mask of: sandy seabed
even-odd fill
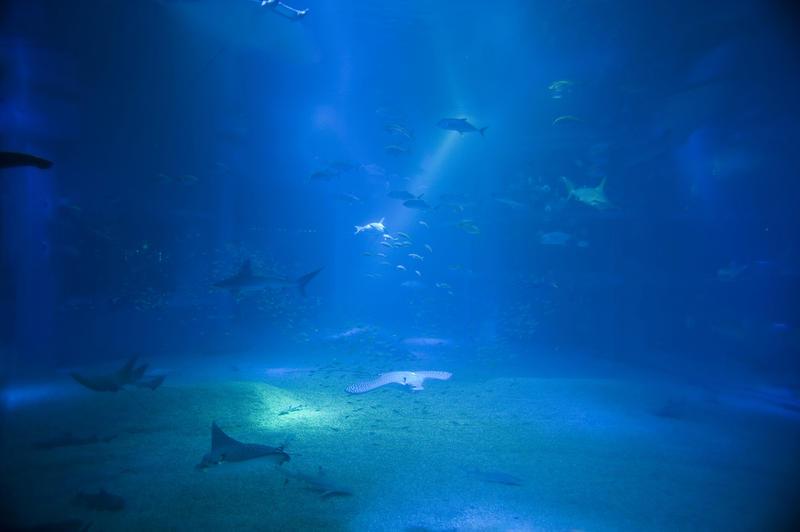
[[[779,530],[788,525],[800,467],[800,423],[796,419],[735,408],[703,390],[631,378],[459,378],[457,371],[450,381],[426,381],[425,390],[414,392],[394,384],[357,396],[342,391],[354,376],[330,371],[266,373],[263,379],[169,379],[156,391],[140,389],[100,395],[77,387],[68,395],[14,407],[5,412],[2,460],[2,478],[5,519],[24,525],[75,518],[92,522],[91,531],[306,530],[376,531],[511,530],[550,531],[735,530]],[[289,470],[315,476],[322,467],[326,480],[353,493],[324,497],[301,481],[284,476],[266,459],[224,464],[200,472],[194,468],[209,449],[212,420],[239,441],[278,446],[291,433]],[[74,507],[74,494],[102,489],[124,497],[127,505],[119,513]],[[115,436],[113,441],[36,451],[30,445],[68,431],[77,436]],[[517,477],[521,486],[490,482],[474,470]]]

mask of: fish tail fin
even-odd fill
[[[300,292],[302,296],[306,297],[307,295],[305,291],[305,286],[325,267],[323,267],[301,277],[297,281],[297,285]]]
[[[574,193],[574,185],[567,177],[563,176],[561,178],[565,185],[567,189],[568,194],[567,198],[573,197]]]
[[[486,129],[488,129],[489,126],[485,126],[485,127],[479,129],[481,136],[484,136],[484,133]]]
[[[356,234],[357,235],[360,231],[361,229],[356,224],[355,228],[356,230],[354,234]]]

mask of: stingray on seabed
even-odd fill
[[[204,456],[201,462],[195,468],[201,470],[225,462],[238,462],[265,457],[279,465],[290,460],[290,456],[283,450],[292,438],[291,434],[282,445],[275,447],[260,444],[239,442],[226,434],[218,427],[216,423],[212,421],[212,440],[211,451]]]

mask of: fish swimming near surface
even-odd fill
[[[468,122],[466,118],[443,118],[437,124],[437,126],[443,129],[459,132],[461,134],[478,131],[483,137],[485,130],[489,127],[487,126],[479,129]]]
[[[290,460],[290,456],[284,451],[285,446],[291,441],[292,435],[283,444],[277,447],[251,443],[242,443],[230,437],[219,428],[216,423],[212,421],[212,436],[211,451],[204,456],[195,469],[201,470],[225,462],[237,462],[266,457],[280,465]]]
[[[573,198],[587,205],[600,209],[608,208],[612,206],[605,194],[604,188],[607,178],[603,177],[599,185],[595,187],[584,187],[576,188],[572,182],[567,178],[562,176],[562,180],[567,188],[568,194],[567,199]]]
[[[229,290],[235,294],[251,291],[259,291],[269,289],[283,289],[290,288],[297,289],[303,297],[306,297],[305,287],[324,267],[311,272],[296,279],[291,279],[280,277],[259,276],[252,273],[251,262],[248,258],[242,265],[238,273],[233,276],[215,283],[214,286],[220,288]]]
[[[50,161],[43,158],[28,154],[19,152],[0,151],[0,169],[16,167],[34,167],[42,169],[48,169],[52,167],[53,163]]]
[[[381,374],[377,379],[356,383],[349,386],[344,390],[348,393],[355,394],[359,394],[367,392],[388,384],[395,383],[407,386],[411,386],[413,390],[423,390],[423,382],[428,379],[448,380],[453,374],[449,372],[439,371],[420,371],[416,372],[408,371],[396,371]]]
[[[125,507],[125,501],[123,497],[109,493],[102,488],[96,493],[88,493],[80,492],[73,498],[73,505],[94,510],[102,510],[115,512],[120,511]]]
[[[150,376],[146,377],[144,374],[147,368],[147,363],[135,368],[136,357],[132,357],[123,367],[112,373],[96,375],[85,375],[74,372],[70,374],[77,382],[94,391],[103,392],[115,392],[127,385],[150,388],[154,390],[163,382],[165,376]]]

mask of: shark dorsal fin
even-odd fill
[[[117,373],[117,379],[120,386],[125,384],[131,381],[133,374],[133,370],[137,357],[133,356]]]
[[[603,177],[600,183],[597,187],[597,190],[602,191],[604,191],[604,186],[606,182],[606,177]]]
[[[247,259],[243,263],[237,276],[240,277],[252,277],[251,259]]]
[[[212,444],[211,448],[212,452],[221,448],[225,448],[234,445],[238,445],[241,443],[226,434],[219,428],[215,422],[212,422]]]

